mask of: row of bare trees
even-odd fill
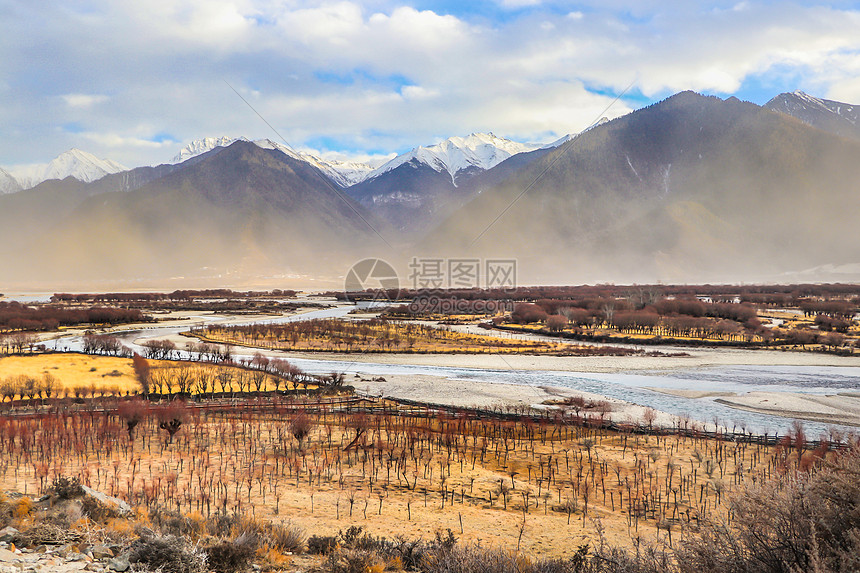
[[[273,389],[275,392],[300,387],[306,390],[312,385],[333,385],[323,377],[309,375],[297,366],[284,359],[267,357],[257,352],[253,357],[235,362],[228,360],[222,361],[215,365],[184,362],[172,364],[152,366],[147,358],[134,354],[132,361],[135,375],[143,395],[158,394],[163,396],[176,395],[196,395],[202,397],[216,393],[226,394],[231,393],[249,394],[253,392],[259,394]]]
[[[797,472],[812,473],[834,455],[826,446],[810,452],[800,431],[778,447],[685,436],[642,435],[633,431],[610,431],[598,426],[575,426],[560,416],[528,414],[518,418],[480,416],[467,410],[454,413],[412,408],[402,411],[382,407],[354,411],[323,402],[254,401],[231,409],[202,409],[176,401],[161,406],[134,400],[106,406],[104,411],[58,411],[41,416],[22,418],[0,417],[0,473],[6,481],[44,485],[53,472],[77,475],[86,484],[149,507],[168,505],[182,512],[271,511],[277,515],[288,492],[292,511],[307,511],[323,519],[367,519],[367,506],[405,521],[460,513],[464,507],[492,509],[497,519],[526,520],[542,527],[562,527],[581,517],[583,527],[592,517],[613,515],[635,536],[698,527],[707,516],[733,520],[725,496],[749,483],[763,484]],[[571,402],[571,407],[598,408],[599,404]]]
[[[50,398],[57,395],[60,389],[60,385],[57,379],[51,373],[46,373],[39,377],[31,375],[22,374],[11,376],[0,382],[0,394],[4,402],[8,399],[11,403],[16,397],[27,398],[31,400],[46,398]]]
[[[35,348],[39,345],[39,338],[34,334],[26,332],[18,332],[13,334],[0,335],[0,354],[22,354],[26,351],[33,352]]]

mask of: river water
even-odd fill
[[[562,371],[471,368],[401,364],[397,365],[341,360],[324,360],[293,357],[286,351],[284,357],[309,373],[322,374],[338,371],[350,376],[355,373],[369,376],[426,375],[459,380],[514,384],[534,387],[553,386],[595,393],[654,408],[676,416],[684,416],[711,425],[717,420],[721,426],[742,428],[760,434],[785,434],[793,423],[793,419],[732,409],[709,398],[691,399],[655,392],[647,388],[659,388],[742,393],[753,391],[790,392],[829,395],[845,392],[860,392],[860,367],[774,366],[735,365],[704,368],[680,368],[662,371],[632,371],[628,373],[593,373]],[[134,340],[171,336],[206,323],[221,320],[216,315],[199,315],[180,327],[151,327],[140,330],[116,332],[126,346],[143,353]],[[281,323],[316,318],[342,317],[355,307],[339,306],[290,316],[248,321],[253,322]],[[82,341],[80,336],[67,336],[51,341],[50,346],[59,350],[82,351]],[[810,438],[825,434],[834,425],[804,421],[804,427]],[[253,351],[235,353],[236,357],[250,357]],[[190,358],[184,350],[179,353],[182,358]],[[848,428],[835,426],[843,431]]]

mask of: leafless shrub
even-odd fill
[[[282,524],[272,523],[267,529],[266,534],[269,545],[282,552],[301,553],[305,550],[306,539],[304,531],[300,527],[290,524]]]
[[[369,550],[359,550],[343,548],[338,548],[330,554],[321,569],[327,573],[364,573],[376,571],[383,571],[385,568],[385,563],[377,553]]]
[[[245,570],[255,554],[258,544],[258,537],[254,534],[243,534],[232,541],[223,541],[204,550],[207,557],[207,562],[209,569],[218,573],[233,573]]]
[[[721,522],[707,523],[700,537],[690,537],[678,549],[678,568],[682,573],[720,570],[731,573],[814,571],[840,573],[860,570],[860,456],[860,449],[855,449],[832,460],[811,475],[800,473],[787,476],[780,482],[749,487],[732,497],[732,511],[735,518],[731,526]]]
[[[311,535],[307,541],[307,550],[309,554],[323,555],[327,555],[334,551],[337,546],[337,536],[323,536]]]
[[[206,563],[206,557],[202,552],[191,546],[182,537],[168,536],[158,536],[150,532],[139,539],[131,546],[129,562],[143,565],[153,569],[157,569],[165,573],[203,573],[207,570]]]

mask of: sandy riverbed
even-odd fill
[[[684,369],[734,365],[787,366],[847,366],[860,367],[860,357],[845,357],[812,353],[726,349],[682,349],[690,355],[681,357],[671,356],[553,356],[490,354],[467,355],[461,354],[400,354],[289,353],[298,358],[324,360],[347,360],[358,363],[369,363],[491,369],[506,370],[547,370],[602,373],[615,373],[648,370]]]
[[[745,394],[716,399],[721,403],[734,408],[781,416],[843,425],[860,426],[860,397],[839,394],[826,396],[795,393],[773,392],[750,392]]]
[[[356,374],[347,378],[347,383],[353,385],[357,391],[372,395],[408,399],[416,401],[469,407],[518,406],[546,407],[545,401],[557,401],[568,397],[581,396],[588,401],[605,401],[611,406],[611,412],[607,415],[616,422],[642,422],[646,407],[592,393],[557,387],[481,382],[472,380],[460,380],[424,375],[385,376],[384,381],[374,381],[371,375],[363,374],[359,368]],[[674,426],[674,416],[657,411],[654,424],[662,426]]]
[[[773,392],[755,391],[739,394],[731,392],[702,391],[678,389],[649,388],[653,391],[693,399],[709,399],[714,398],[716,402],[741,410],[833,424],[860,426],[860,395],[853,393],[842,393],[834,395],[821,395],[792,392]]]

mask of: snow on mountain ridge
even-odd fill
[[[0,167],[0,195],[12,193],[22,190],[18,180],[5,170]]]
[[[222,136],[218,137],[207,137],[192,141],[177,154],[169,163],[174,164],[181,163],[191,158],[202,154],[212,150],[218,147],[225,147],[238,140],[249,141],[244,137],[235,138],[227,136]]]
[[[534,144],[525,144],[498,137],[491,133],[473,133],[465,137],[452,137],[434,145],[417,147],[407,153],[398,156],[371,172],[366,179],[374,178],[413,160],[425,164],[438,172],[447,171],[454,180],[458,172],[471,167],[487,170],[516,154],[536,150],[542,146]]]
[[[796,90],[791,93],[799,99],[812,104],[817,105],[821,107],[827,108],[822,99],[810,95],[800,90]]]
[[[107,175],[129,170],[125,166],[109,159],[101,159],[87,152],[74,148],[59,155],[49,163],[17,167],[7,169],[7,173],[11,174],[17,181],[22,189],[29,189],[47,180],[56,179],[62,180],[70,176],[80,181],[88,183],[98,180]]]
[[[858,105],[815,97],[798,90],[793,92],[780,94],[773,98],[765,104],[765,108],[794,117],[807,124],[841,136],[860,140],[860,105]]]
[[[306,162],[319,169],[339,185],[343,187],[348,187],[363,180],[366,175],[372,171],[372,166],[357,162],[345,162],[324,160],[312,154],[295,150],[283,144],[265,138],[252,141],[259,148],[277,150],[294,159]],[[225,147],[237,141],[251,141],[244,137],[209,137],[193,141],[184,148],[176,155],[171,163],[180,163],[186,160],[219,147]]]
[[[402,154],[375,168],[365,163],[346,161],[326,160],[309,153],[295,150],[283,144],[267,139],[252,140],[260,148],[277,150],[294,159],[306,162],[316,167],[339,185],[345,188],[376,177],[412,161],[425,164],[438,172],[447,171],[454,181],[461,170],[472,168],[487,170],[516,154],[543,148],[556,147],[576,136],[568,135],[548,145],[521,143],[498,137],[491,133],[473,133],[465,137],[455,136],[434,145],[417,147],[407,153]],[[223,136],[205,138],[193,141],[175,156],[172,163],[178,163],[219,147],[225,147],[237,141],[250,141],[244,137],[231,137]]]

